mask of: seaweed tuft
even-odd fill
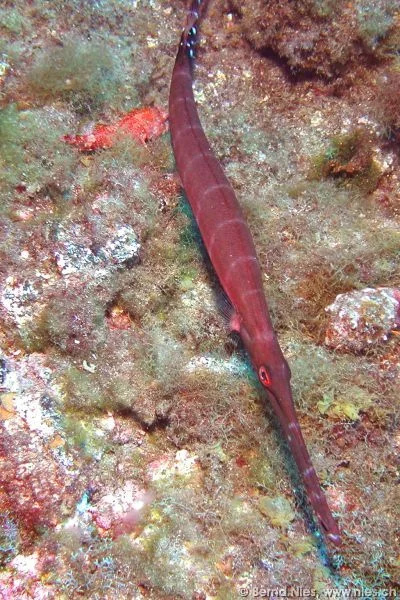
[[[32,93],[43,101],[48,102],[61,99],[69,103],[76,112],[83,115],[92,113],[111,103],[118,94],[118,90],[122,83],[122,76],[118,68],[116,60],[106,46],[95,42],[88,42],[77,40],[71,40],[59,47],[51,48],[39,54],[27,76],[27,84]]]

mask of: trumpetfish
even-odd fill
[[[221,285],[233,308],[230,328],[239,333],[261,384],[266,392],[283,431],[303,481],[307,497],[326,539],[337,545],[341,543],[340,531],[329,507],[305,443],[295,410],[290,382],[291,372],[279,344],[270,316],[263,288],[261,270],[250,231],[235,193],[211,147],[203,130],[195,103],[192,85],[192,70],[199,22],[204,14],[208,0],[193,0],[182,32],[172,75],[169,98],[169,122],[172,145],[178,172],[210,259]]]

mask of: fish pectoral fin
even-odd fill
[[[240,316],[236,311],[233,306],[228,297],[222,289],[218,299],[218,307],[226,322],[230,333],[235,332],[239,334],[241,330],[242,320]]]
[[[229,332],[234,331],[238,331],[237,329],[233,329],[231,325],[233,320],[235,319],[235,310],[227,295],[221,286],[216,282],[216,290],[215,299],[219,314],[221,315]]]
[[[238,313],[234,311],[231,316],[230,318],[229,325],[231,332],[235,332],[240,333],[241,329],[241,319]]]

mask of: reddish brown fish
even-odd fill
[[[165,111],[157,107],[146,107],[138,109],[133,109],[116,122],[109,125],[96,125],[91,133],[80,135],[67,135],[63,136],[63,140],[68,143],[75,146],[81,151],[90,151],[112,147],[117,139],[123,135],[130,137],[144,144],[149,140],[157,137],[168,130],[167,115]]]
[[[172,144],[178,171],[211,261],[219,279],[234,309],[234,314],[231,323],[233,329],[239,332],[261,383],[267,392],[303,479],[308,498],[325,536],[335,544],[341,544],[340,532],[330,510],[305,444],[294,407],[290,383],[290,370],[279,345],[270,317],[264,293],[260,268],[251,234],[233,190],[210,146],[202,128],[195,104],[192,87],[192,62],[196,40],[198,23],[205,9],[207,1],[194,0],[188,13],[186,24],[183,30],[173,71],[169,99],[169,118]]]

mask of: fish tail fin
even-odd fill
[[[185,47],[190,58],[194,58],[195,52],[195,46],[197,42],[198,24],[203,17],[208,5],[208,0],[192,0],[187,16],[181,39],[181,46]]]

